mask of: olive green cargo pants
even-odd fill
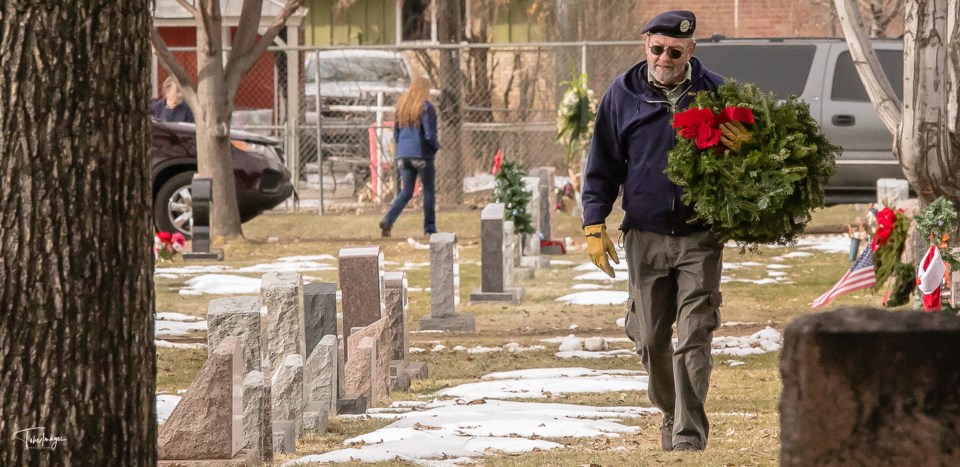
[[[626,333],[635,343],[649,377],[648,395],[652,403],[662,411],[666,417],[673,416],[673,445],[688,442],[702,449],[706,447],[709,425],[704,408],[712,367],[711,344],[713,332],[720,324],[719,307],[721,303],[720,285],[723,245],[706,231],[683,237],[677,237],[629,229],[625,234],[624,247],[629,273],[629,292]],[[672,340],[674,322],[677,328],[678,344],[674,348]]]

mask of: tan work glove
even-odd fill
[[[750,141],[751,135],[742,123],[734,120],[735,121],[726,122],[720,125],[719,128],[721,132],[721,143],[735,153],[739,153],[744,143]]]
[[[592,262],[600,269],[606,273],[613,279],[616,275],[608,260],[608,256],[613,259],[614,263],[619,264],[619,258],[617,254],[613,243],[607,233],[605,224],[597,224],[584,227],[584,231],[586,236],[588,254]]]

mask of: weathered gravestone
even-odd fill
[[[210,225],[210,215],[213,198],[213,180],[208,178],[200,178],[195,176],[192,181],[191,188],[191,251],[183,254],[184,261],[223,260],[223,250],[211,250]]]
[[[384,317],[384,306],[382,297],[383,254],[379,246],[370,247],[352,247],[340,249],[338,263],[343,319],[343,334],[345,342],[353,328],[365,327]],[[349,346],[344,346],[344,362],[350,361]]]
[[[338,347],[336,335],[328,334],[322,338],[308,359],[304,368],[305,399],[309,402],[318,402],[320,407],[325,407],[328,414],[335,414],[337,409],[338,387],[339,376],[338,371]]]
[[[909,190],[910,188],[908,180],[888,178],[882,178],[877,180],[877,202],[881,207],[887,205],[892,207],[896,206],[898,202],[909,199]]]
[[[521,178],[525,185],[526,189],[531,195],[526,207],[526,213],[530,215],[531,226],[533,227],[533,233],[523,233],[522,255],[526,256],[540,256],[540,225],[541,195],[539,187],[540,181],[539,177],[526,176]],[[539,267],[539,264],[534,264],[533,267]]]
[[[512,287],[514,257],[513,234],[512,230],[508,224],[513,224],[504,220],[504,203],[489,203],[481,213],[481,289],[473,292],[471,296],[471,302],[510,302],[515,304],[519,303],[522,298],[524,291],[522,287]]]
[[[554,190],[556,171],[555,167],[538,167],[530,170],[530,175],[539,179],[539,183],[538,188],[540,196],[540,206],[539,219],[533,220],[539,224],[539,231],[543,240],[553,240],[552,225],[552,213],[554,209]],[[541,253],[546,253],[541,250]]]
[[[780,366],[783,388],[780,402],[781,424],[781,466],[856,465],[924,466],[933,465],[960,465],[960,347],[960,317],[943,313],[890,312],[882,309],[848,308],[836,311],[803,316],[797,319],[787,328]]]
[[[273,375],[276,368],[288,355],[297,354],[301,356],[305,354],[304,344],[305,338],[303,321],[304,317],[303,306],[303,286],[300,274],[291,272],[271,272],[263,275],[261,283],[261,303],[266,309],[268,325],[266,372]]]
[[[405,391],[409,389],[410,379],[406,372],[409,337],[406,326],[408,305],[407,290],[407,279],[404,272],[385,272],[384,278],[385,325],[384,330],[389,347],[388,358],[390,359],[389,364],[388,384],[391,391]]]
[[[475,320],[473,315],[456,313],[459,302],[460,268],[458,257],[457,239],[454,233],[432,233],[430,241],[431,316],[420,320],[419,324],[420,330],[439,330],[469,332],[475,332]]]
[[[303,285],[304,305],[305,349],[306,355],[310,355],[323,337],[327,335],[338,335],[337,323],[336,294],[337,285],[334,283],[317,282]]]
[[[372,391],[367,398],[368,406],[375,407],[390,393],[389,378],[389,369],[392,350],[389,335],[386,331],[386,320],[382,319],[364,328],[354,328],[348,338],[347,343],[351,350],[361,343],[364,338],[368,337],[374,340],[375,350],[372,363],[373,369]],[[347,392],[358,392],[347,383]],[[350,371],[345,368],[346,378],[350,378]],[[351,360],[347,360],[346,365],[351,366]]]
[[[376,339],[368,336],[353,336],[347,337],[347,345],[351,347],[351,359],[344,364],[344,382],[345,386],[344,392],[348,394],[359,394],[364,400],[369,401],[369,406],[376,406],[376,401],[379,400],[380,394],[376,392],[376,385],[374,381],[378,378],[376,359],[377,350],[376,345]]]
[[[300,354],[290,354],[277,364],[271,379],[271,397],[272,403],[271,412],[274,423],[290,421],[295,434],[298,436],[303,433],[304,385],[303,380],[303,360]]]
[[[228,337],[213,351],[189,387],[188,391],[159,430],[158,445],[158,458],[165,460],[231,459],[239,453],[244,446],[242,411],[243,403],[242,370],[243,365],[239,338]]]
[[[257,454],[259,458],[265,462],[272,460],[272,426],[270,418],[270,406],[271,402],[269,381],[261,371],[252,371],[247,373],[243,380],[243,436],[246,449],[250,450]]]
[[[207,319],[208,323],[208,352],[212,353],[226,337],[235,336],[239,338],[243,361],[243,374],[253,371],[261,371],[262,358],[261,353],[261,301],[255,297],[231,297],[211,300],[208,305]]]

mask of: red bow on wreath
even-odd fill
[[[878,226],[871,243],[871,249],[875,251],[886,243],[891,235],[895,225],[897,214],[891,208],[885,208],[879,211],[876,216]]]
[[[674,119],[673,128],[678,129],[681,136],[688,139],[694,139],[698,149],[703,150],[717,145],[721,137],[720,125],[730,121],[737,121],[754,124],[754,117],[751,109],[740,107],[727,107],[716,115],[709,109],[690,109],[675,115]]]

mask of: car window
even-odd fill
[[[831,94],[832,100],[869,102],[869,97],[852,61],[849,51],[845,51],[838,56]],[[901,50],[877,50],[876,52],[880,63],[897,96],[902,99],[903,73],[903,54]]]
[[[320,81],[360,81],[383,82],[394,82],[408,79],[407,72],[402,60],[398,58],[347,57],[338,57],[330,58],[324,57],[320,60]],[[306,73],[307,81],[314,81],[317,73],[316,66],[317,60],[311,60],[307,66]]]
[[[801,95],[805,86],[816,49],[815,45],[758,45],[736,44],[698,44],[694,55],[700,59],[707,68],[727,78],[731,78],[741,82],[753,83],[762,90],[772,92],[779,98],[784,99],[792,95]]]

